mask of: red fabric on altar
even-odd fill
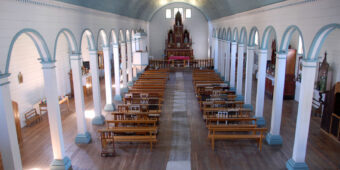
[[[167,59],[172,60],[190,60],[190,57],[186,56],[171,56]]]

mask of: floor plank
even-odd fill
[[[291,157],[293,146],[298,103],[291,100],[285,100],[283,103],[283,116],[281,126],[281,133],[283,140],[283,145],[275,147],[270,146],[264,143],[262,151],[259,152],[254,141],[217,141],[215,145],[215,151],[211,150],[210,142],[207,139],[207,130],[204,124],[192,86],[192,73],[189,71],[183,73],[184,89],[190,92],[186,94],[186,102],[187,120],[189,125],[190,135],[191,151],[190,155],[191,169],[195,170],[250,169],[285,169],[285,162]],[[102,126],[93,126],[90,120],[86,121],[93,140],[91,144],[77,145],[73,142],[77,132],[75,108],[73,99],[70,100],[70,113],[67,113],[65,106],[61,106],[63,130],[66,154],[72,161],[73,169],[78,170],[114,169],[143,170],[157,170],[166,169],[171,150],[171,144],[174,133],[173,128],[172,119],[173,96],[168,88],[165,92],[165,98],[162,115],[160,119],[160,125],[158,138],[159,142],[155,146],[151,153],[148,144],[122,143],[116,146],[117,152],[117,156],[105,158],[100,156],[101,151],[99,137],[97,131]],[[36,168],[47,169],[53,157],[47,116],[44,116],[43,121],[35,126],[27,128],[23,128],[22,132],[23,136],[23,147],[21,150],[22,160],[24,169],[29,169]],[[309,133],[306,161],[310,169],[340,169],[340,144],[329,137],[319,129],[320,119],[312,117]],[[272,101],[267,95],[265,101],[264,115],[268,129],[270,125]],[[86,107],[87,111],[93,109],[92,96],[85,98]],[[101,95],[103,108],[105,103],[105,95],[104,82],[102,79],[101,84]],[[175,77],[175,73],[171,73],[168,86],[174,86]],[[255,102],[256,90],[253,90],[252,103],[255,107]],[[256,89],[256,83],[254,80],[252,89]]]

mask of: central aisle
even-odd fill
[[[172,131],[173,135],[172,136],[170,153],[169,158],[167,165],[166,170],[187,170],[191,169],[191,157],[190,159],[191,149],[190,126],[188,121],[187,102],[187,97],[188,93],[193,93],[189,89],[185,87],[183,72],[175,72],[175,81],[168,86],[170,95],[173,102],[172,113],[172,118],[171,122],[172,126]]]

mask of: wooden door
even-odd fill
[[[23,144],[22,133],[21,135],[21,130],[20,115],[18,110],[18,106],[17,102],[13,101],[12,100],[13,113],[14,115],[16,128],[18,141],[19,147],[21,148]]]

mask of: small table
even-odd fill
[[[169,65],[171,60],[172,61],[172,65],[174,65],[174,61],[177,60],[183,60],[183,66],[184,68],[187,64],[186,63],[187,61],[189,66],[190,58],[191,57],[185,56],[170,56],[168,59],[168,63]]]
[[[67,103],[67,110],[69,113],[69,100],[68,96],[65,96],[65,97],[59,100],[59,105],[66,103]],[[40,113],[41,115],[43,111],[44,112],[48,113],[47,104],[45,103],[40,103],[39,106]]]

